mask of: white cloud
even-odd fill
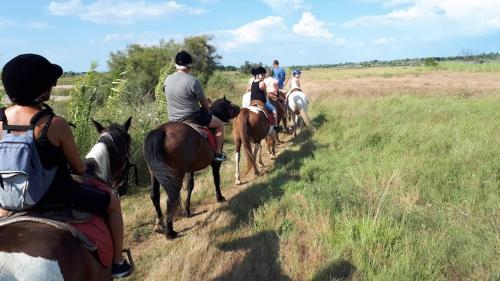
[[[162,37],[163,38],[173,39],[178,41],[182,40],[185,36],[181,34],[161,34],[157,32],[145,31],[146,32],[133,33],[135,32],[123,33],[110,33],[105,36],[101,41],[91,41],[92,44],[121,42],[122,43],[131,44],[133,43],[143,45],[157,45]]]
[[[178,13],[191,14],[199,14],[205,12],[200,8],[196,8],[192,7],[172,1],[167,1],[156,3],[149,3],[145,0],[137,1],[100,0],[96,0],[91,3],[85,4],[80,0],[72,0],[60,2],[52,1],[48,7],[49,12],[54,15],[70,15],[77,16],[83,20],[103,24],[130,24],[137,21],[168,16]]]
[[[396,40],[393,38],[381,37],[374,40],[374,42],[375,44],[380,45],[385,45],[393,42]]]
[[[34,21],[36,22],[31,22],[27,23],[27,26],[35,29],[46,29],[50,27],[50,25],[46,22],[42,22]]]
[[[304,36],[311,37],[327,39],[333,39],[333,34],[329,31],[326,23],[319,20],[314,17],[314,15],[309,12],[303,12],[302,17],[298,23],[294,25],[292,29],[294,33]]]
[[[286,32],[286,27],[284,23],[283,18],[279,16],[271,16],[246,24],[236,29],[217,32],[230,37],[228,41],[223,44],[223,48],[227,50],[233,49],[240,46],[253,45],[264,42],[264,39],[277,31]]]
[[[279,11],[291,9],[300,10],[298,9],[303,9],[307,8],[307,6],[303,0],[261,0],[261,3],[262,2],[270,7],[275,11]]]
[[[500,0],[477,0],[473,1],[465,0],[443,0],[439,1],[431,0],[393,0],[391,1],[376,1],[385,7],[405,5],[407,7],[395,9],[386,14],[360,17],[344,23],[343,27],[356,27],[386,25],[392,25],[417,28],[429,32],[434,32],[438,25],[444,34],[471,35],[476,35],[500,28],[500,24],[496,24],[500,21]]]

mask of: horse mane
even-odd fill
[[[113,174],[121,167],[116,167],[115,164],[122,163],[124,158],[128,157],[128,147],[130,143],[130,137],[121,125],[112,123],[107,130],[106,130],[100,135],[99,139],[86,156],[86,160],[92,159],[95,163],[95,171],[94,172],[97,177],[107,183],[111,183],[113,179]]]
[[[231,116],[232,112],[230,111],[234,110],[234,105],[229,101],[224,98],[222,99],[218,99],[214,101],[210,107],[210,113],[212,114],[224,122],[230,122],[228,121],[236,116]],[[238,107],[238,111],[239,113],[239,109]]]

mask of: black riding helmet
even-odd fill
[[[180,66],[189,67],[192,63],[192,56],[187,52],[183,50],[176,54],[175,60],[175,64]]]
[[[266,69],[264,67],[260,66],[259,66],[255,68],[252,68],[251,73],[254,77],[255,76],[259,74],[261,74],[265,75],[266,73]]]
[[[63,70],[58,64],[53,64],[44,57],[36,54],[22,54],[12,59],[3,67],[2,74],[2,81],[6,92],[9,98],[14,104],[25,105],[37,104],[41,102],[38,99],[44,91],[48,90],[50,86],[55,86],[58,78],[63,74]]]

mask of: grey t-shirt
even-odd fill
[[[200,110],[199,100],[200,102],[205,96],[204,92],[198,79],[192,75],[184,72],[175,72],[167,77],[164,83],[164,89],[166,97],[169,120],[172,121],[177,121]]]

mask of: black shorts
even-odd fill
[[[212,115],[208,112],[202,109],[202,110],[199,111],[186,117],[181,121],[186,121],[191,122],[197,124],[201,126],[208,126],[210,123],[212,119]]]
[[[80,210],[96,214],[105,214],[111,201],[110,194],[94,187],[73,181],[71,183],[64,185],[60,185],[52,186],[37,205],[42,206],[46,206],[64,204],[72,205]]]

